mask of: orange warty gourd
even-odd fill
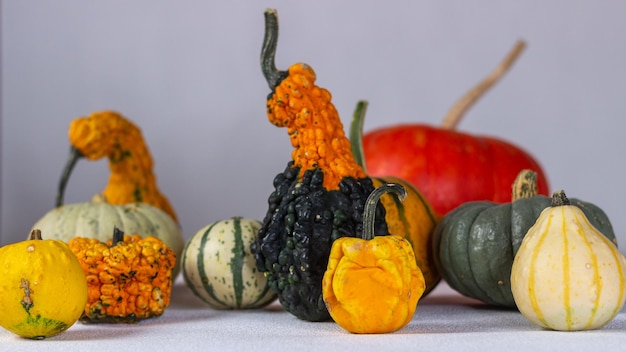
[[[111,173],[107,185],[100,195],[108,204],[121,205],[138,202],[151,205],[161,209],[177,221],[177,215],[167,198],[159,191],[153,171],[153,160],[139,127],[117,112],[111,111],[92,112],[88,117],[80,117],[71,122],[68,133],[71,146],[70,156],[62,176],[57,197],[57,207],[63,204],[63,196],[68,179],[78,159],[84,157],[90,160],[97,160],[104,157],[108,158]]]
[[[69,248],[77,257],[87,278],[88,292],[88,299],[80,321],[91,323],[134,323],[144,319],[160,316],[169,305],[172,286],[172,274],[176,261],[175,252],[156,237],[148,236],[144,238],[138,235],[126,235],[116,227],[112,240],[105,243],[93,238],[76,237],[69,241]]]
[[[268,120],[277,127],[286,127],[294,150],[292,151],[293,167],[300,168],[299,177],[303,177],[306,170],[319,168],[324,174],[323,186],[328,190],[335,190],[339,188],[339,183],[344,177],[363,178],[367,176],[352,154],[350,141],[346,136],[338,113],[331,101],[331,95],[329,91],[315,85],[316,75],[312,68],[306,64],[294,64],[288,68],[288,74],[275,89],[274,93],[267,102]]]

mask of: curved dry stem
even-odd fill
[[[527,44],[522,40],[518,40],[514,47],[499,65],[482,81],[463,96],[447,113],[441,125],[442,128],[451,130],[455,129],[464,115],[484,93],[492,87],[510,68],[524,49]]]

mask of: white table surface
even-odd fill
[[[601,329],[590,331],[562,332],[543,330],[529,323],[519,312],[495,309],[458,294],[443,282],[432,292],[421,300],[411,323],[395,333],[375,335],[357,335],[348,333],[333,322],[308,322],[300,320],[288,313],[276,302],[263,309],[255,310],[227,311],[214,310],[195,297],[178,276],[172,294],[172,302],[162,316],[135,324],[85,324],[77,323],[61,334],[44,340],[31,340],[18,337],[0,328],[0,351],[63,351],[182,351],[314,351],[318,352],[339,351],[507,351],[599,351],[626,351],[626,310],[622,310],[614,320]]]

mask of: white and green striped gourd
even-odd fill
[[[260,308],[269,304],[275,300],[277,296],[270,288],[264,273],[257,270],[254,258],[250,252],[250,247],[262,225],[259,221],[240,217],[233,217],[228,219],[215,222],[204,227],[194,234],[186,244],[182,256],[182,271],[185,282],[194,294],[210,306],[217,309],[243,309]]]

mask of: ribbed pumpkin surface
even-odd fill
[[[45,235],[47,239],[55,239],[67,242],[75,237],[84,237],[97,239],[102,242],[106,242],[112,239],[114,228],[116,226],[128,234],[137,234],[143,237],[151,235],[160,239],[174,251],[178,260],[171,276],[175,278],[180,269],[180,258],[185,244],[180,227],[168,214],[158,208],[142,203],[132,203],[124,205],[115,205],[99,202],[86,202],[69,204],[54,208],[37,221],[33,227],[41,230]]]
[[[583,330],[600,328],[614,318],[623,306],[625,297],[626,271],[623,257],[614,244],[601,234],[577,208],[569,206],[560,206],[547,208],[526,235],[513,263],[511,281],[515,301],[523,315],[532,322],[542,327],[559,330]]]
[[[214,308],[221,309],[234,309],[257,308],[267,305],[276,299],[276,294],[271,290],[263,273],[257,270],[255,261],[250,251],[250,247],[262,225],[259,221],[238,217],[234,217],[229,219],[216,222],[208,225],[199,230],[186,244],[183,253],[183,276],[187,285],[195,295]]]

